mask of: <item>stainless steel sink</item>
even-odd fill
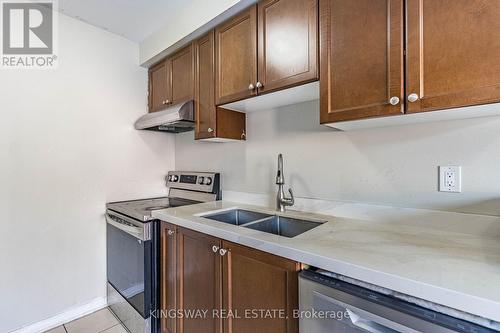
[[[231,210],[225,211],[209,215],[202,216],[206,218],[217,221],[234,225],[241,225],[252,222],[260,220],[266,218],[270,218],[273,216],[267,214],[239,209],[233,209]]]
[[[298,219],[281,216],[274,216],[259,222],[251,223],[242,226],[244,227],[290,238],[297,236],[307,231],[322,225],[326,221],[315,221]]]

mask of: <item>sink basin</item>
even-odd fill
[[[272,215],[265,214],[257,212],[250,211],[239,209],[233,209],[231,210],[225,211],[209,215],[202,216],[205,218],[217,221],[234,225],[241,225],[263,219],[272,217]]]
[[[317,227],[324,223],[324,222],[305,220],[286,217],[280,216],[274,216],[270,218],[262,221],[261,221],[242,226],[244,227],[290,238],[297,236],[307,231]]]
[[[291,238],[299,235],[307,231],[317,227],[326,222],[327,221],[316,221],[268,214],[252,211],[236,208],[223,211],[208,213],[205,215],[200,215],[201,217],[224,223],[256,230],[285,237]]]

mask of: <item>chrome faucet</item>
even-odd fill
[[[278,167],[276,179],[276,185],[278,185],[278,189],[276,203],[276,210],[284,212],[286,206],[294,206],[294,198],[293,193],[291,188],[288,189],[290,196],[289,198],[285,197],[283,186],[285,182],[283,171],[283,159],[282,154],[278,154]]]

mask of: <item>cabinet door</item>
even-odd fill
[[[403,113],[403,108],[403,0],[320,0],[320,122],[325,123]],[[390,104],[391,99],[395,105]]]
[[[213,317],[212,314],[214,309],[220,309],[221,299],[221,258],[219,254],[213,251],[214,245],[218,249],[221,245],[219,239],[203,234],[181,228],[179,228],[178,237],[178,261],[177,265],[179,274],[178,289],[178,309],[195,311],[198,310],[208,310],[205,318],[190,318],[178,319],[178,332],[183,333],[217,333],[221,332],[221,320]]]
[[[171,104],[174,104],[188,100],[193,99],[194,95],[194,60],[191,44],[169,58],[171,74]]]
[[[167,102],[170,98],[170,83],[168,66],[167,61],[163,61],[163,62],[153,67],[149,70],[149,111],[152,112],[159,111],[167,106]]]
[[[244,113],[217,107],[216,113],[217,117],[216,124],[217,138],[232,140],[246,140],[246,114]]]
[[[246,98],[255,94],[256,90],[249,85],[255,86],[257,79],[257,27],[256,5],[252,7],[227,22],[216,28],[215,32],[216,58],[216,104],[218,105]]]
[[[237,314],[239,318],[228,317],[224,323],[225,333],[298,333],[298,321],[293,318],[293,309],[297,309],[298,303],[298,275],[299,265],[292,261],[263,252],[232,243],[223,241],[223,248],[228,251],[223,257],[223,308]],[[254,310],[281,310],[273,313],[275,318],[267,318]]]
[[[262,85],[257,92],[272,91],[304,83],[318,79],[318,0],[265,0],[258,3],[258,81]]]
[[[177,297],[176,292],[177,280],[176,257],[177,247],[176,230],[176,226],[163,222],[161,225],[160,265],[161,269],[160,286],[161,299],[160,309],[162,310],[161,323],[161,333],[176,333],[176,323],[174,317],[165,316],[167,310],[175,310],[177,307]]]
[[[416,101],[408,103],[408,112],[416,112],[495,102],[500,101],[500,1],[464,0],[407,0],[407,27],[408,31],[407,62],[407,95],[414,94]]]
[[[195,102],[196,118],[195,139],[203,139],[215,137],[216,133],[216,115],[214,86],[215,80],[215,50],[214,31],[211,31],[210,33],[198,40],[195,44]]]

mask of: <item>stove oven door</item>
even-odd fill
[[[156,223],[151,222],[145,223],[138,222],[120,214],[116,214],[113,212],[108,212],[106,216],[107,222],[107,275],[108,283],[145,319],[149,319],[151,311],[156,309],[157,299],[156,292],[157,288],[156,284],[157,264],[156,242],[155,231]]]

